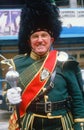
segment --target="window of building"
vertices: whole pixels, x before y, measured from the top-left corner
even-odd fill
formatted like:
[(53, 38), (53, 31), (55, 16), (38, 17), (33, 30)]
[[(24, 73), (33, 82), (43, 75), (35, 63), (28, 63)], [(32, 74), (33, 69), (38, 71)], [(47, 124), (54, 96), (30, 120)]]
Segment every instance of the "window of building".
[[(74, 4), (74, 0), (55, 0), (57, 6), (61, 6), (64, 7), (62, 6), (67, 7), (65, 6), (69, 7), (70, 7), (70, 5), (71, 1), (73, 5)], [(76, 6), (79, 7), (84, 7), (84, 0), (76, 0), (77, 4)]]
[(77, 0), (77, 3), (79, 7), (84, 7), (84, 0)]

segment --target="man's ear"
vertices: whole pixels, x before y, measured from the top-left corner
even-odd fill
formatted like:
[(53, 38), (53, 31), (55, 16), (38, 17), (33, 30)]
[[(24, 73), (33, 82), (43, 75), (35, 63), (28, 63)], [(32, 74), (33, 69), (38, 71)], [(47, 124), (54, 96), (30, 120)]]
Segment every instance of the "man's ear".
[(55, 41), (53, 37), (51, 37), (51, 43), (53, 43)]

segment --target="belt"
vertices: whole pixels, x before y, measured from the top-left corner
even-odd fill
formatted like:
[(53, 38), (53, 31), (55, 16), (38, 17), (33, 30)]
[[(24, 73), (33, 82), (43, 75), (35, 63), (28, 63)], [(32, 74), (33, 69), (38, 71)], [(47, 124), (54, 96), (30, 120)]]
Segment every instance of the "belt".
[(62, 109), (66, 109), (67, 104), (66, 106), (67, 102), (67, 100), (61, 100), (63, 101), (53, 102), (48, 101), (44, 103), (45, 102), (41, 102), (31, 103), (32, 104), (28, 107), (27, 112), (32, 111), (30, 112), (39, 113), (49, 113), (53, 111)]

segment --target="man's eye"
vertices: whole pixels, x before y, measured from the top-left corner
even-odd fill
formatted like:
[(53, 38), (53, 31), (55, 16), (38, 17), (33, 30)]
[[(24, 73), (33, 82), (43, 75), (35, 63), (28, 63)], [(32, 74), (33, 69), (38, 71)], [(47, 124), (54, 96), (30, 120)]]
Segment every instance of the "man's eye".
[(31, 38), (35, 39), (39, 37), (38, 36), (36, 35)]
[(45, 37), (43, 38), (47, 37), (47, 34), (42, 34), (42, 37)]

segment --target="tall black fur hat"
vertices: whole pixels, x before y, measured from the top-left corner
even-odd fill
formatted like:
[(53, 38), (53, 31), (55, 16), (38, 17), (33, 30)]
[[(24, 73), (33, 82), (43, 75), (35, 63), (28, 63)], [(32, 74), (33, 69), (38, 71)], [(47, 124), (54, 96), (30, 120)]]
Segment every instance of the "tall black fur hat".
[(29, 38), (31, 34), (38, 30), (44, 30), (48, 32), (52, 37), (54, 37), (55, 41), (58, 38), (61, 30), (61, 23), (59, 19), (59, 11), (54, 2), (50, 0), (26, 0), (26, 3), (22, 10), (21, 15), (20, 27), (19, 34), (19, 53), (22, 54), (27, 53), (29, 54), (31, 50), (30, 44), (28, 42)]

